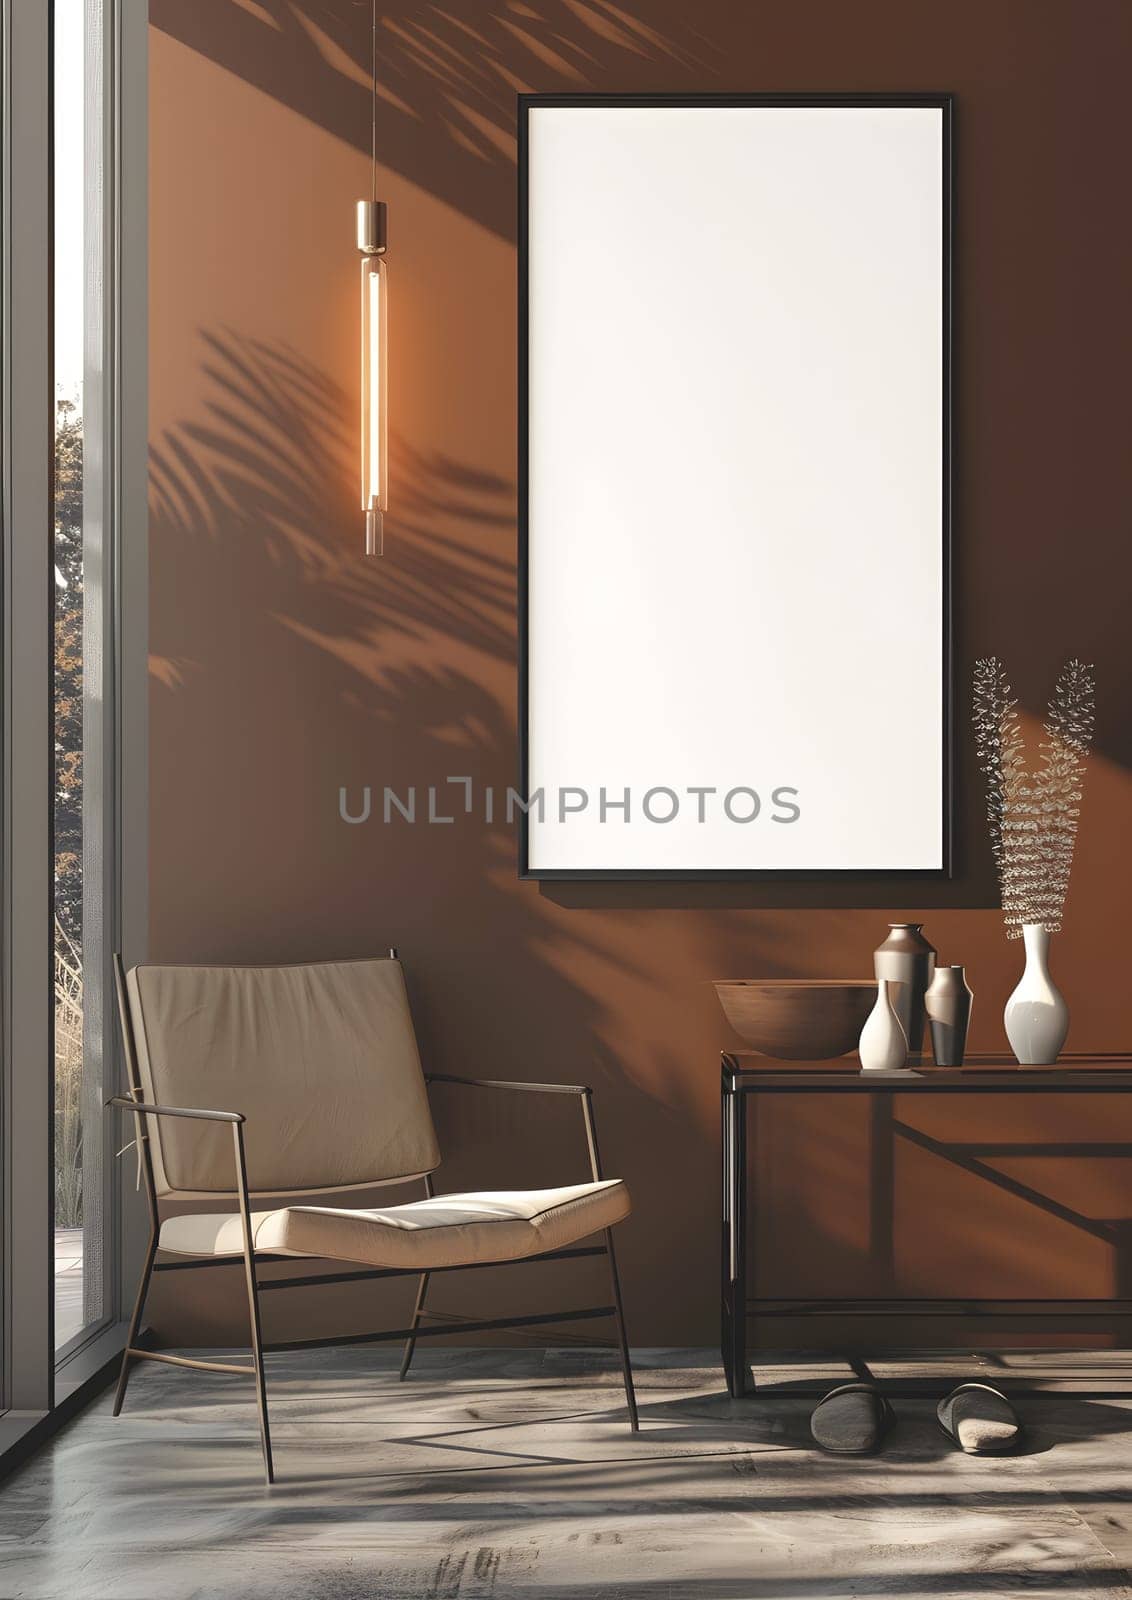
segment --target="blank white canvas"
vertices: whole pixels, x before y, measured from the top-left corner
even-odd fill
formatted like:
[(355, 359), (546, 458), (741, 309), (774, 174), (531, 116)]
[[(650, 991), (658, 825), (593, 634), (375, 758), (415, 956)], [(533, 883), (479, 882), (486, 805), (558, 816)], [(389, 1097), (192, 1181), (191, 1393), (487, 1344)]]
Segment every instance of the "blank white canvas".
[[(943, 113), (937, 108), (531, 107), (528, 152), (528, 792), (545, 791), (545, 819), (530, 816), (528, 871), (939, 870), (943, 863)], [(740, 787), (760, 795), (761, 813), (750, 823), (727, 819), (721, 798)], [(648, 821), (640, 799), (660, 787), (682, 798), (672, 822)], [(796, 790), (797, 820), (776, 823), (770, 796), (776, 788)], [(585, 792), (586, 808), (558, 820), (560, 789)], [(598, 804), (603, 787), (608, 801), (630, 795), (630, 815)], [(653, 796), (654, 814), (672, 809), (670, 799)]]

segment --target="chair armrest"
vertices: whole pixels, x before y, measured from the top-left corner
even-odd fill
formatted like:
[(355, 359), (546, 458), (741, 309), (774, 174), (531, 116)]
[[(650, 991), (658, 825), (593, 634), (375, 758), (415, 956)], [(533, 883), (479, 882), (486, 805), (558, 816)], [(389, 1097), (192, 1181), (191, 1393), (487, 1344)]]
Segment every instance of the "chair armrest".
[(125, 1096), (114, 1096), (105, 1102), (106, 1106), (115, 1106), (152, 1116), (170, 1116), (233, 1124), (241, 1124), (247, 1121), (243, 1113), (215, 1110), (172, 1107), (138, 1101)]
[(532, 1083), (520, 1081), (500, 1080), (470, 1079), (444, 1074), (425, 1074), (425, 1082), (430, 1083), (445, 1083), (467, 1087), (522, 1092), (567, 1094), (578, 1096), (592, 1095), (593, 1090), (587, 1086), (562, 1084)]
[(562, 1094), (576, 1097), (580, 1099), (592, 1177), (595, 1182), (601, 1181), (602, 1175), (593, 1111), (593, 1090), (590, 1086), (577, 1085), (532, 1083), (506, 1080), (469, 1079), (447, 1074), (425, 1074), (426, 1083), (443, 1083), (466, 1087), (521, 1092)]

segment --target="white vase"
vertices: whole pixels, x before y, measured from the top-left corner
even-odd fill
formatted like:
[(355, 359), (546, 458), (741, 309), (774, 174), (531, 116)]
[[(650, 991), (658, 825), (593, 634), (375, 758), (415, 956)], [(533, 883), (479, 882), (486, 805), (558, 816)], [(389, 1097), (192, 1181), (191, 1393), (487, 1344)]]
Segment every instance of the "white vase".
[(905, 1067), (908, 1051), (907, 1039), (893, 1004), (889, 979), (879, 979), (877, 983), (877, 1000), (864, 1025), (859, 1042), (859, 1057), (863, 1071), (896, 1071)]
[(1022, 978), (1008, 1000), (1004, 1015), (1005, 1028), (1010, 1045), (1019, 1063), (1024, 1065), (1053, 1064), (1064, 1045), (1069, 1025), (1069, 1012), (1065, 1000), (1052, 981), (1048, 967), (1049, 933), (1042, 924), (1027, 924), (1023, 926), (1026, 963)]

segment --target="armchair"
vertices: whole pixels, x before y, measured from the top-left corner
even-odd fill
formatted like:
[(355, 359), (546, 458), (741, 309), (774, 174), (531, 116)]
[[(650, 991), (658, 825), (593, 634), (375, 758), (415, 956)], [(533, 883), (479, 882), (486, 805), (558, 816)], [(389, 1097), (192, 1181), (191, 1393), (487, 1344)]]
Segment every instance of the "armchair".
[[(276, 967), (140, 966), (127, 973), (115, 956), (116, 986), (130, 1092), (107, 1102), (133, 1116), (151, 1230), (117, 1385), (113, 1415), (121, 1412), (132, 1363), (141, 1359), (255, 1377), (265, 1481), (275, 1481), (264, 1357), (272, 1352), (404, 1340), (400, 1379), (406, 1378), (420, 1337), (603, 1318), (614, 1320), (630, 1427), (637, 1432), (638, 1419), (612, 1230), (630, 1211), (626, 1184), (602, 1175), (590, 1087), (474, 1079), (422, 1073), (397, 952), (385, 958)], [(580, 1103), (591, 1180), (554, 1189), (436, 1194), (431, 1179), (441, 1161), (427, 1095), (431, 1085), (489, 1091), (570, 1095)], [(612, 1303), (595, 1307), (460, 1322), (430, 1315), (425, 1300), (433, 1273), (601, 1255), (607, 1259)], [(225, 1362), (147, 1350), (137, 1343), (153, 1273), (243, 1265), (248, 1304), (251, 1353), (247, 1362)], [(334, 1338), (264, 1342), (259, 1297), (269, 1290), (399, 1276), (417, 1277), (416, 1300), (408, 1328)], [(337, 1195), (411, 1179), (421, 1180), (425, 1199), (393, 1206), (350, 1208)], [(288, 1259), (353, 1263), (349, 1271), (259, 1281), (258, 1265)], [(234, 1210), (162, 1216), (163, 1199), (233, 1201)], [(215, 1105), (237, 1101), (248, 1110), (195, 1109), (171, 1102), (199, 1097)], [(230, 1153), (215, 1136), (224, 1125), (231, 1131)]]

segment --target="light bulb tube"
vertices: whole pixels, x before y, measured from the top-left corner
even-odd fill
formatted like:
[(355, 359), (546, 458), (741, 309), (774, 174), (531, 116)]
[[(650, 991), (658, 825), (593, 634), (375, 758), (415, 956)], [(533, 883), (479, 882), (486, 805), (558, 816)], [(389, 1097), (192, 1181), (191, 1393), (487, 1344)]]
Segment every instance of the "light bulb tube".
[(366, 516), (366, 555), (381, 555), (383, 546), (383, 515), (388, 505), (387, 409), (387, 269), (380, 254), (367, 254), (361, 261), (361, 504)]

